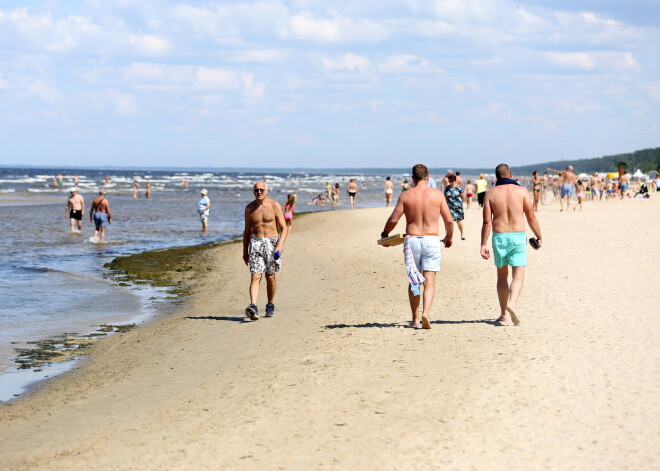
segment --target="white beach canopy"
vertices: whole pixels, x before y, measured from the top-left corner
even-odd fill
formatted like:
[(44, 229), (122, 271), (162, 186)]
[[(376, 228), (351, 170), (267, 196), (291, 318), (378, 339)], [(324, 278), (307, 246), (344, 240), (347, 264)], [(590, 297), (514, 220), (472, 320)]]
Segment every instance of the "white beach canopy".
[(641, 169), (637, 169), (633, 175), (631, 175), (635, 178), (641, 178), (645, 176), (640, 170)]

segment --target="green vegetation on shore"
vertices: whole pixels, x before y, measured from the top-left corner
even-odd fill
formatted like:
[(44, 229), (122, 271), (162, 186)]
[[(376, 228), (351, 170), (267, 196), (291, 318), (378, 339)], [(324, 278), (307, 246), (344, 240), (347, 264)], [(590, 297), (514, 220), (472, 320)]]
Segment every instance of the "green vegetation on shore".
[(185, 296), (191, 294), (191, 288), (188, 283), (197, 278), (201, 273), (212, 270), (210, 262), (205, 253), (207, 249), (232, 242), (234, 241), (205, 245), (201, 245), (149, 251), (133, 255), (117, 257), (104, 266), (112, 270), (112, 276), (121, 284), (131, 283), (136, 284), (148, 284), (159, 287), (171, 287), (166, 292), (173, 296)]
[[(573, 160), (569, 159), (523, 166), (513, 166), (512, 170), (514, 174), (531, 174), (535, 169), (542, 173), (548, 168), (562, 170), (569, 164), (573, 165), (575, 173), (614, 172), (618, 171), (618, 162), (625, 162), (627, 165), (627, 171), (631, 173), (638, 169), (645, 173), (653, 170), (657, 170), (660, 165), (660, 147), (648, 149), (640, 150), (630, 153), (620, 154), (587, 159), (577, 159)], [(493, 169), (487, 172), (492, 173)]]

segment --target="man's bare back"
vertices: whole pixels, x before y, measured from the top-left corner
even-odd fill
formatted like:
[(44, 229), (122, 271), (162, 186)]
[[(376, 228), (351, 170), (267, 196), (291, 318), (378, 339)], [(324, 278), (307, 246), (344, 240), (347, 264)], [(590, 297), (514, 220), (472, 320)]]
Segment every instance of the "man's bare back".
[(533, 214), (533, 209), (527, 191), (524, 187), (509, 184), (497, 186), (492, 189), (486, 194), (484, 206), (484, 218), (486, 218), (486, 213), (490, 212), (492, 216), (492, 228), (493, 232), (501, 233), (518, 232), (525, 232), (525, 224), (523, 216), (529, 209)]
[(447, 213), (448, 211), (447, 203), (444, 196), (441, 191), (424, 185), (419, 185), (402, 194), (396, 206), (400, 206), (406, 218), (406, 234), (411, 235), (439, 235), (439, 215), (441, 215), (443, 207)]
[(97, 212), (102, 212), (109, 213), (109, 205), (105, 195), (101, 195), (94, 199), (92, 203), (92, 213)]
[(440, 190), (428, 187), (428, 179), (417, 182), (414, 187), (401, 194), (393, 211), (385, 226), (384, 233), (388, 234), (396, 225), (402, 215), (406, 216), (406, 235), (439, 235), (439, 216), (444, 220), (447, 236), (445, 240), (445, 247), (451, 246), (453, 233), (453, 221), (444, 196)]

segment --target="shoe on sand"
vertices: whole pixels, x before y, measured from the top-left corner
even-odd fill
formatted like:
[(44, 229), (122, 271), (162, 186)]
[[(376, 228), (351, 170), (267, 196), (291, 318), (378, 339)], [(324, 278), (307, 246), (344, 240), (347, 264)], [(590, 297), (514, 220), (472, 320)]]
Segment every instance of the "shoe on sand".
[(508, 306), (507, 305), (506, 309), (509, 313), (511, 316), (512, 321), (515, 326), (516, 324), (516, 326), (520, 324), (520, 321), (514, 309)]
[(266, 308), (266, 312), (265, 317), (271, 317), (275, 316), (275, 307), (273, 303), (267, 303)]
[(495, 326), (514, 326), (514, 323), (512, 322), (508, 322), (497, 320), (494, 323)]
[(245, 310), (246, 317), (248, 317), (252, 320), (258, 320), (259, 318), (258, 311), (258, 307), (257, 306), (253, 304), (249, 304), (247, 308)]

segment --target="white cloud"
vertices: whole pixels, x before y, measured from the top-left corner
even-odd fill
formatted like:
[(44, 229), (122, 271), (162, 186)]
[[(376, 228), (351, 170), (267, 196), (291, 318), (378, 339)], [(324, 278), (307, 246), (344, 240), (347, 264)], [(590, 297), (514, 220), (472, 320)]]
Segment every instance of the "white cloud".
[(370, 20), (354, 19), (343, 17), (336, 17), (331, 19), (315, 17), (309, 13), (303, 13), (292, 16), (290, 22), (290, 27), (293, 34), (297, 39), (316, 42), (327, 43), (341, 43), (353, 41), (362, 42), (375, 42), (380, 41), (388, 37), (389, 33), (386, 27), (382, 24)]
[(9, 87), (9, 82), (6, 81), (3, 77), (2, 73), (0, 73), (0, 89)]
[(431, 65), (430, 61), (422, 57), (410, 54), (395, 54), (388, 57), (377, 65), (378, 71), (384, 74), (399, 75), (412, 75), (434, 73), (442, 73), (441, 69), (438, 68)]
[(335, 59), (326, 58), (322, 58), (322, 62), (326, 70), (333, 72), (336, 71), (366, 71), (372, 68), (372, 64), (369, 58), (365, 56), (362, 56), (351, 53), (347, 53), (340, 56)]
[(550, 52), (542, 54), (549, 62), (569, 68), (586, 71), (601, 70), (638, 70), (640, 67), (630, 52), (572, 52), (568, 53), (558, 52)]
[(30, 86), (29, 90), (43, 100), (49, 102), (56, 102), (62, 100), (62, 94), (57, 90), (49, 85), (45, 82), (41, 80), (37, 80)]
[(130, 45), (136, 47), (141, 52), (148, 54), (158, 55), (166, 53), (170, 50), (170, 44), (166, 39), (153, 35), (128, 35), (127, 40)]

